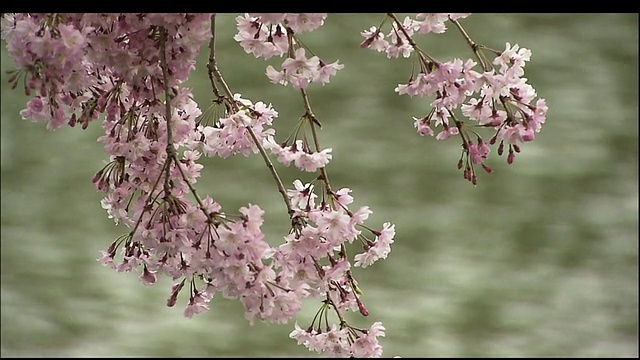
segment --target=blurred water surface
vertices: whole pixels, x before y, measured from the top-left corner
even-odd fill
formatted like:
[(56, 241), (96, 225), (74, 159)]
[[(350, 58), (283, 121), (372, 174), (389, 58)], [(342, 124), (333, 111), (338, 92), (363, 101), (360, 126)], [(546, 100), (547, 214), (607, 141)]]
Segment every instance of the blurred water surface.
[[(428, 110), (426, 102), (394, 94), (394, 87), (408, 80), (411, 62), (358, 48), (360, 31), (379, 24), (382, 14), (331, 14), (320, 31), (303, 35), (304, 42), (326, 61), (340, 60), (346, 66), (327, 86), (309, 88), (313, 110), (323, 123), (321, 142), (335, 154), (327, 170), (335, 187), (352, 187), (356, 205), (369, 205), (374, 212), (367, 225), (395, 222), (397, 234), (389, 259), (357, 272), (371, 317), (353, 321), (363, 325), (382, 320), (388, 331), (382, 342), (386, 356), (421, 357), (638, 357), (638, 14), (475, 14), (461, 22), (475, 41), (501, 50), (507, 41), (532, 49), (532, 59), (525, 69), (527, 78), (549, 105), (547, 124), (534, 142), (526, 144), (513, 165), (505, 166), (503, 157), (491, 156), (492, 175), (482, 174), (475, 189), (455, 168), (459, 153), (458, 141), (441, 142), (416, 135), (410, 117), (424, 115)], [(213, 356), (315, 356), (287, 337), (293, 325), (247, 324), (240, 303), (216, 296), (209, 312), (191, 319), (182, 317), (182, 305), (165, 308), (170, 282), (165, 278), (153, 287), (143, 286), (134, 274), (114, 273), (95, 260), (114, 238), (126, 231), (108, 220), (90, 179), (107, 158), (96, 139), (102, 130), (97, 122), (85, 130), (64, 128), (50, 134), (43, 125), (21, 120), (19, 113), (28, 98), (9, 88), (5, 71), (14, 68), (3, 46), (1, 62), (1, 353), (2, 357), (51, 356)], [(198, 191), (214, 195), (228, 211), (251, 202), (267, 210), (265, 228), (271, 244), (279, 244), (288, 227), (280, 197), (260, 158), (207, 159)], [(304, 111), (296, 90), (271, 84), (264, 74), (266, 64), (275, 64), (282, 59), (256, 60), (233, 42), (234, 14), (219, 15), (219, 64), (232, 89), (255, 101), (271, 102), (280, 114), (275, 126), (282, 140)], [(423, 37), (419, 43), (440, 61), (472, 54), (453, 27), (445, 35)], [(189, 83), (202, 108), (210, 102), (204, 52)], [(296, 319), (301, 325), (308, 324), (319, 304), (310, 300)], [(299, 175), (295, 171), (278, 167), (288, 185)]]

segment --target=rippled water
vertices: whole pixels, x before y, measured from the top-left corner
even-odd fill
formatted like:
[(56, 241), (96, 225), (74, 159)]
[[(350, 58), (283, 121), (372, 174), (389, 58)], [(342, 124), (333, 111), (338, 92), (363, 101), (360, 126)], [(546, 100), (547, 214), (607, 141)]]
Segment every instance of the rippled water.
[[(358, 48), (361, 30), (380, 23), (381, 15), (342, 14), (329, 16), (324, 29), (307, 35), (305, 43), (326, 60), (339, 59), (346, 66), (329, 85), (309, 90), (314, 113), (323, 121), (322, 144), (333, 149), (334, 157), (328, 169), (334, 187), (351, 187), (357, 204), (370, 206), (375, 211), (367, 224), (396, 223), (397, 235), (390, 258), (358, 272), (371, 319), (353, 319), (364, 325), (380, 319), (388, 329), (383, 341), (386, 356), (561, 357), (638, 357), (638, 14), (476, 14), (461, 22), (476, 41), (498, 49), (507, 41), (532, 49), (533, 57), (526, 69), (527, 77), (550, 106), (547, 123), (535, 141), (526, 145), (512, 166), (505, 166), (503, 158), (492, 158), (493, 175), (482, 174), (475, 189), (457, 172), (458, 144), (417, 136), (410, 117), (427, 113), (427, 103), (395, 95), (393, 87), (409, 78), (409, 60), (388, 60), (384, 55)], [(210, 312), (192, 319), (182, 318), (182, 309), (164, 307), (170, 284), (166, 279), (151, 288), (142, 285), (135, 274), (116, 274), (95, 261), (100, 251), (125, 230), (112, 225), (99, 205), (100, 197), (89, 180), (106, 158), (97, 139), (99, 125), (85, 131), (64, 128), (50, 134), (42, 125), (21, 120), (18, 114), (27, 98), (9, 89), (5, 72), (13, 66), (2, 49), (1, 168), (1, 355), (9, 356), (314, 356), (287, 338), (293, 324), (248, 326), (239, 303), (215, 297)], [(278, 243), (288, 227), (281, 200), (259, 156), (226, 160), (207, 159), (199, 191), (212, 194), (229, 210), (253, 202), (267, 210), (266, 230), (273, 245)], [(245, 54), (233, 40), (233, 15), (220, 15), (219, 63), (233, 90), (255, 101), (271, 102), (280, 113), (275, 127), (284, 136), (304, 110), (293, 89), (271, 85), (263, 74), (266, 63)], [(421, 45), (440, 60), (472, 55), (454, 29), (443, 35), (424, 39)], [(200, 104), (208, 104), (208, 94), (204, 55), (190, 83)], [(309, 300), (296, 320), (307, 325), (319, 304)], [(297, 173), (282, 169), (284, 181), (292, 182)]]

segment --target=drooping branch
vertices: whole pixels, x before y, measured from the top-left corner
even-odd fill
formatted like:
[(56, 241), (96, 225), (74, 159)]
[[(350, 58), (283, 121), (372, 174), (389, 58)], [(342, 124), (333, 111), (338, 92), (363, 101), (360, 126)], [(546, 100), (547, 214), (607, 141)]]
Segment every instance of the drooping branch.
[[(221, 96), (215, 85), (214, 79), (219, 83), (224, 93), (234, 111), (239, 111), (238, 106), (232, 101), (233, 95), (217, 65), (215, 54), (215, 14), (211, 14), (211, 33), (212, 35), (209, 46), (210, 50), (209, 62), (207, 68), (212, 84), (212, 90), (219, 99)], [(255, 145), (259, 151), (267, 167), (273, 178), (287, 208), (287, 212), (291, 218), (295, 214), (291, 203), (281, 179), (262, 144), (251, 127), (247, 125), (246, 129)]]

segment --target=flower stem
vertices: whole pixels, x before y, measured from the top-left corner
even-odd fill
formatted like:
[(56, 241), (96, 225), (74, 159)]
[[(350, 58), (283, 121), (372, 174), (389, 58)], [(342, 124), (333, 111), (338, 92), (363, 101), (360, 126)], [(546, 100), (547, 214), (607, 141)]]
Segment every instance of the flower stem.
[[(238, 111), (237, 105), (232, 101), (233, 97), (233, 94), (223, 77), (218, 67), (215, 56), (215, 13), (211, 17), (211, 31), (212, 37), (209, 44), (210, 50), (210, 54), (208, 68), (210, 78), (216, 80), (220, 85), (225, 96), (232, 104), (234, 111)], [(294, 211), (284, 186), (274, 166), (260, 141), (251, 127), (247, 126), (246, 129), (261, 155), (274, 180), (286, 206), (290, 218), (293, 218)], [(212, 80), (212, 87), (215, 95), (220, 96)]]
[(488, 71), (490, 70), (486, 63), (486, 61), (480, 54), (479, 50), (482, 46), (474, 42), (467, 33), (457, 20), (449, 19), (458, 29), (461, 33), (465, 39), (467, 43), (471, 48), (474, 54), (479, 61), (484, 71)]

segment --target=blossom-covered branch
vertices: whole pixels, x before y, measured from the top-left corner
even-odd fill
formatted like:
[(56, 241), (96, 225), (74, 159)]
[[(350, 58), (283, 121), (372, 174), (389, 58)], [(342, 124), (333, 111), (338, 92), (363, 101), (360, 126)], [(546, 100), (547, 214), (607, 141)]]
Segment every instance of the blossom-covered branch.
[[(328, 356), (377, 357), (383, 355), (379, 338), (385, 336), (385, 328), (379, 320), (364, 329), (354, 325), (349, 313), (371, 316), (353, 268), (366, 268), (389, 256), (396, 231), (391, 221), (374, 228), (364, 223), (373, 212), (366, 204), (355, 209), (351, 188), (333, 189), (327, 169), (334, 155), (332, 148), (322, 148), (320, 138), (321, 122), (311, 108), (311, 86), (326, 85), (345, 67), (340, 61), (327, 62), (301, 41), (304, 33), (321, 29), (328, 14), (282, 13), (251, 13), (237, 16), (235, 39), (246, 52), (263, 59), (285, 58), (278, 66), (266, 65), (265, 76), (274, 84), (293, 87), (302, 98), (301, 114), (295, 127), (279, 140), (273, 125), (279, 114), (271, 104), (251, 101), (232, 91), (217, 63), (216, 39), (215, 14), (2, 14), (2, 37), (16, 66), (9, 79), (13, 88), (20, 86), (31, 99), (20, 113), (24, 119), (45, 123), (51, 131), (65, 126), (87, 128), (91, 122), (100, 121), (104, 133), (99, 138), (109, 160), (92, 178), (96, 189), (104, 194), (101, 204), (113, 221), (129, 229), (112, 243), (98, 260), (118, 272), (137, 271), (143, 284), (154, 284), (162, 274), (173, 280), (166, 306), (175, 306), (181, 293), (187, 297), (184, 315), (188, 317), (207, 311), (212, 298), (218, 293), (243, 303), (246, 320), (286, 323), (300, 312), (303, 298), (318, 298), (320, 307), (308, 326), (295, 325), (289, 336), (308, 349)], [(413, 119), (419, 135), (436, 135), (436, 139), (460, 138), (462, 151), (458, 165), (467, 180), (477, 184), (476, 165), (492, 171), (485, 161), (495, 143), (500, 156), (508, 146), (507, 162), (511, 164), (522, 143), (532, 141), (546, 119), (547, 106), (523, 76), (532, 52), (508, 42), (502, 52), (476, 43), (458, 21), (470, 14), (418, 14), (400, 21), (394, 13), (385, 14), (379, 26), (363, 31), (361, 47), (387, 53), (387, 58), (414, 57), (418, 70), (412, 69), (408, 82), (395, 87), (398, 94), (432, 98), (427, 115)], [(203, 168), (201, 156), (226, 158), (239, 154), (246, 156), (260, 154), (284, 202), (291, 225), (281, 244), (270, 246), (262, 229), (265, 211), (251, 202), (234, 213), (226, 212), (212, 195), (203, 196), (195, 189)], [(447, 23), (456, 26), (478, 61), (457, 58), (443, 63), (419, 46), (416, 35), (445, 33)], [(203, 112), (183, 84), (195, 68), (196, 55), (209, 39), (208, 73), (213, 97), (211, 106)], [(294, 188), (286, 188), (275, 165), (296, 167), (301, 177), (290, 180)], [(488, 142), (481, 135), (482, 127), (494, 131)]]
[[(401, 53), (405, 58), (416, 52), (419, 69), (417, 75), (412, 71), (408, 84), (399, 84), (395, 90), (401, 95), (436, 98), (430, 103), (431, 109), (425, 116), (414, 118), (414, 125), (420, 135), (434, 135), (434, 128), (443, 127), (435, 137), (439, 140), (444, 140), (456, 135), (461, 139), (462, 154), (457, 167), (463, 170), (464, 178), (476, 185), (477, 179), (474, 165), (480, 165), (489, 173), (493, 171), (485, 162), (491, 150), (489, 146), (499, 141), (498, 154), (502, 156), (506, 142), (509, 147), (507, 161), (511, 165), (522, 143), (532, 141), (546, 119), (547, 106), (545, 99), (535, 99), (537, 95), (535, 90), (523, 76), (525, 63), (530, 60), (531, 52), (527, 49), (507, 43), (504, 51), (497, 51), (474, 42), (458, 21), (471, 14), (417, 14), (415, 20), (407, 16), (402, 22), (390, 12), (391, 28), (386, 38), (379, 28), (373, 27), (361, 33), (365, 39), (360, 45), (381, 52), (386, 52), (389, 58), (397, 58)], [(480, 63), (480, 72), (473, 69), (479, 64), (471, 59), (463, 60), (458, 58), (445, 62), (440, 62), (418, 46), (414, 38), (416, 34), (445, 33), (447, 22), (453, 23), (460, 32)], [(491, 128), (495, 132), (488, 142), (479, 133), (480, 128)], [(496, 56), (491, 64), (485, 56), (485, 52)]]

